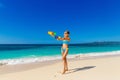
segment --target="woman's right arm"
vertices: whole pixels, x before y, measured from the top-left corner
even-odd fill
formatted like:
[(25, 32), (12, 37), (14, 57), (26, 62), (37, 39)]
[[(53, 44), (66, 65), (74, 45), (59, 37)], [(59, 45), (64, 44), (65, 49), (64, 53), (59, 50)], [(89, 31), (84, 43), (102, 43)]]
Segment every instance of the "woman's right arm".
[(58, 40), (64, 40), (64, 38), (58, 38)]

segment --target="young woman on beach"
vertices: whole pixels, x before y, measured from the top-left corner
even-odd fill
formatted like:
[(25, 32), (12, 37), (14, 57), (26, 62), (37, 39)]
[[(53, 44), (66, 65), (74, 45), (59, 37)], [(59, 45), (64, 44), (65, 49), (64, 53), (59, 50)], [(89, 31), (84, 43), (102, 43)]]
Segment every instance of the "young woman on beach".
[(65, 31), (64, 33), (64, 37), (62, 38), (58, 38), (58, 40), (62, 40), (63, 42), (63, 44), (61, 48), (62, 57), (63, 63), (64, 68), (62, 74), (63, 74), (67, 71), (68, 71), (67, 57), (69, 49), (68, 46), (68, 42), (69, 44), (70, 38), (69, 39), (70, 32), (69, 31)]

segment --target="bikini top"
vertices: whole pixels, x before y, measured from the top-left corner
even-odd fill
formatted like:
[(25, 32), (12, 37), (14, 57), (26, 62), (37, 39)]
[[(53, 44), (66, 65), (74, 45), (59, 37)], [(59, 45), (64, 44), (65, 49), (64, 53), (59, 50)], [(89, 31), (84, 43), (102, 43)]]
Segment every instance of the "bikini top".
[(69, 44), (69, 41), (67, 40), (63, 40), (63, 44)]

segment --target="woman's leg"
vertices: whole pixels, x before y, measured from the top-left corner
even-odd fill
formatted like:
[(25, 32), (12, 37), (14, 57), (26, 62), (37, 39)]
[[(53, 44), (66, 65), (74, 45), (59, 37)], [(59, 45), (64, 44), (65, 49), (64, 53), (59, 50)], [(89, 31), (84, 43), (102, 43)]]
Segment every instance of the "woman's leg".
[(65, 54), (66, 54), (65, 57), (65, 70), (68, 71), (68, 66), (67, 59), (68, 49), (66, 49)]
[(65, 70), (68, 71), (68, 67), (67, 58), (65, 58)]
[(63, 53), (62, 54), (64, 67), (63, 71), (62, 75), (63, 74), (67, 71), (68, 71), (67, 58), (66, 57), (68, 53), (68, 49), (65, 49), (67, 50)]
[(64, 74), (66, 72), (65, 68), (66, 62), (65, 64), (65, 60), (63, 60), (63, 70), (62, 74)]
[(63, 66), (64, 66), (62, 74), (64, 74), (67, 70), (68, 72), (68, 68), (66, 56), (63, 60)]
[(64, 52), (61, 48), (62, 57), (63, 63), (63, 70), (62, 74), (66, 73), (65, 72), (65, 59), (63, 59), (64, 53)]

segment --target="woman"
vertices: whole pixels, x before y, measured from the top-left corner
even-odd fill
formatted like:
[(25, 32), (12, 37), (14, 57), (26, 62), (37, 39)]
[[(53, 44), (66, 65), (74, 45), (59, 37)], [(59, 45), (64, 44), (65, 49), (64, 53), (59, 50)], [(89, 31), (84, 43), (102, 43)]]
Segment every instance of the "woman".
[(69, 36), (70, 32), (69, 31), (65, 31), (64, 34), (64, 38), (58, 38), (58, 40), (63, 40), (63, 44), (61, 50), (62, 54), (62, 58), (64, 67), (62, 74), (63, 74), (67, 71), (68, 71), (67, 57), (68, 52), (69, 48), (68, 49), (68, 44), (70, 40)]

